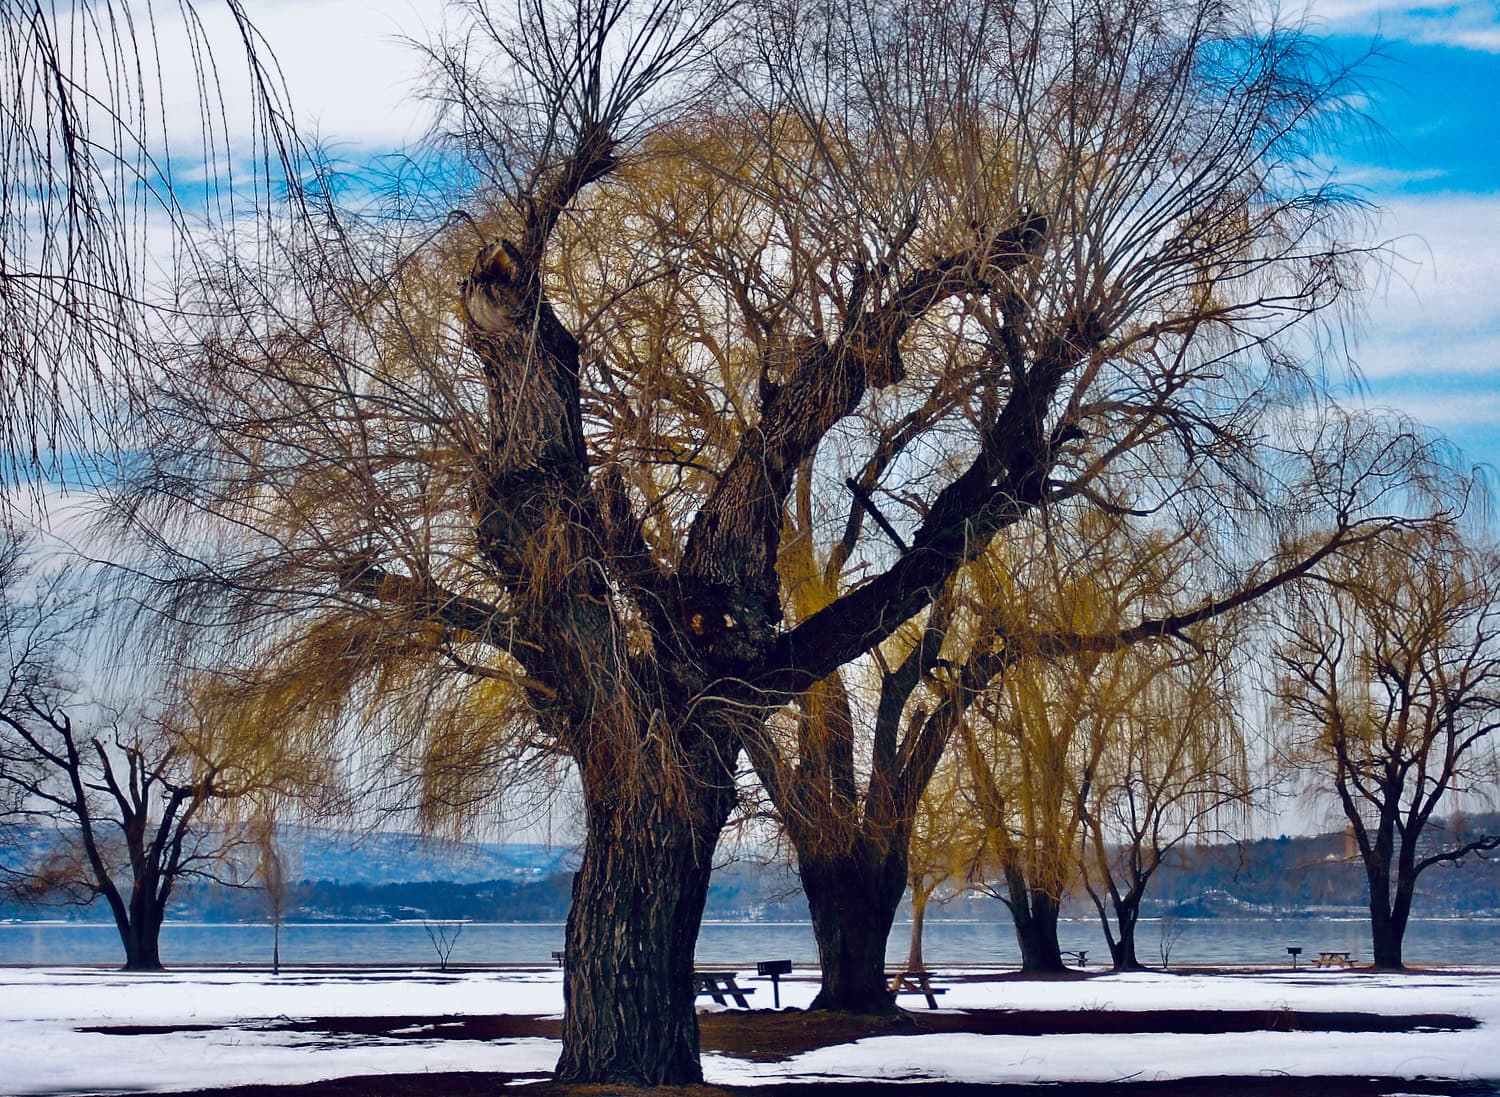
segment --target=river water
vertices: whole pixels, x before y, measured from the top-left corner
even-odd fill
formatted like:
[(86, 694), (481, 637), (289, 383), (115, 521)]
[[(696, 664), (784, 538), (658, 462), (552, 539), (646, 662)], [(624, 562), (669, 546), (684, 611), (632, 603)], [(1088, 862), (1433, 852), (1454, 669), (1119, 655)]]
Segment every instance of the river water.
[[(1324, 950), (1349, 951), (1357, 962), (1370, 956), (1368, 925), (1360, 919), (1292, 918), (1270, 919), (1143, 921), (1138, 934), (1138, 954), (1143, 963), (1159, 963), (1164, 938), (1173, 964), (1285, 964), (1289, 945), (1303, 948), (1303, 962)], [(439, 927), (416, 922), (369, 924), (294, 924), (281, 927), (282, 963), (358, 963), (435, 966), (438, 954), (431, 935)], [(121, 945), (112, 925), (53, 922), (0, 923), (0, 963), (67, 964), (114, 964), (122, 961)], [(762, 959), (789, 959), (799, 963), (815, 963), (818, 951), (807, 922), (707, 922), (700, 935), (696, 956), (700, 965), (751, 964)], [(265, 964), (271, 959), (273, 933), (270, 925), (168, 923), (163, 930), (161, 952), (164, 964)], [(466, 923), (452, 941), (456, 927), (444, 926), (452, 945), (449, 963), (551, 963), (551, 951), (563, 948), (562, 923)], [(1403, 953), (1409, 964), (1500, 964), (1500, 919), (1412, 920)], [(923, 941), (927, 964), (1018, 964), (1020, 958), (1009, 922), (941, 920), (928, 920)], [(1107, 962), (1107, 949), (1096, 921), (1063, 921), (1058, 932), (1064, 950), (1087, 950), (1091, 967)], [(910, 925), (897, 922), (886, 954), (893, 965), (905, 961)]]

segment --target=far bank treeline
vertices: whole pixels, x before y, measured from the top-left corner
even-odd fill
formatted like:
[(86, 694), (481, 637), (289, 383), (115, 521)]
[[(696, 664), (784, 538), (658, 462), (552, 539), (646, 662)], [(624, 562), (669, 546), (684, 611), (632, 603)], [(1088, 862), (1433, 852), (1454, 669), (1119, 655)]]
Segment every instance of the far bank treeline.
[[(1500, 835), (1435, 825), (1493, 806), (1500, 721), (1500, 575), (1481, 476), (1438, 436), (1396, 415), (1348, 410), (1343, 349), (1383, 255), (1370, 208), (1339, 185), (1327, 152), (1367, 131), (1360, 65), (1300, 23), (1237, 0), (870, 0), (461, 0), (424, 50), (433, 123), (426, 142), (350, 174), (302, 142), (247, 4), (226, 0), (252, 96), (244, 118), (216, 90), (206, 20), (189, 19), (183, 56), (203, 60), (197, 104), (164, 91), (141, 0), (85, 0), (46, 17), (3, 6), (0, 169), (16, 215), (0, 219), (0, 345), (23, 399), (0, 405), (4, 467), (37, 475), (91, 467), (92, 553), (65, 575), (47, 541), (44, 486), (9, 493), (0, 567), (6, 666), (0, 680), (0, 823), (80, 836), (37, 864), (0, 863), (11, 892), (109, 904), (132, 970), (159, 968), (158, 927), (183, 882), (249, 863), (280, 910), (289, 896), (277, 825), (290, 817), (404, 816), (439, 834), (564, 797), (583, 831), (568, 917), (560, 1082), (645, 1085), (701, 1082), (692, 955), (723, 839), (739, 828), (781, 840), (794, 863), (820, 952), (819, 1009), (892, 1014), (885, 941), (907, 890), (919, 915), (949, 880), (984, 886), (1011, 913), (1028, 973), (1061, 968), (1056, 926), (1065, 897), (1089, 896), (1120, 971), (1136, 967), (1135, 926), (1173, 851), (1246, 830), (1246, 815), (1284, 791), (1335, 806), (1366, 879), (1374, 963), (1396, 971), (1419, 880), (1500, 846)], [(211, 162), (179, 167), (184, 120)]]
[[(1315, 917), (1337, 911), (1341, 916), (1368, 905), (1367, 880), (1346, 833), (1285, 837), (1187, 849), (1163, 863), (1156, 887), (1143, 906), (1143, 917), (1195, 918)], [(300, 880), (289, 882), (281, 916), (285, 922), (352, 921), (382, 922), (424, 918), (500, 922), (564, 922), (571, 904), (572, 871), (553, 871), (532, 880)], [(726, 920), (800, 921), (807, 918), (806, 901), (789, 866), (738, 861), (716, 871), (705, 908), (705, 917)], [(1500, 860), (1469, 860), (1461, 867), (1422, 879), (1417, 902), (1421, 915), (1431, 917), (1500, 917)], [(268, 916), (266, 898), (255, 881), (245, 888), (198, 881), (185, 886), (173, 904), (173, 917), (184, 922), (264, 922)], [(1006, 920), (1008, 914), (992, 897), (980, 891), (942, 892), (928, 908), (928, 918)], [(0, 918), (60, 917), (94, 921), (109, 916), (100, 906), (51, 908), (0, 900)], [(1064, 915), (1083, 920), (1097, 918), (1085, 897), (1064, 900)], [(1489, 833), (1500, 831), (1500, 817), (1475, 819), (1472, 825)], [(910, 918), (910, 902), (897, 917)]]

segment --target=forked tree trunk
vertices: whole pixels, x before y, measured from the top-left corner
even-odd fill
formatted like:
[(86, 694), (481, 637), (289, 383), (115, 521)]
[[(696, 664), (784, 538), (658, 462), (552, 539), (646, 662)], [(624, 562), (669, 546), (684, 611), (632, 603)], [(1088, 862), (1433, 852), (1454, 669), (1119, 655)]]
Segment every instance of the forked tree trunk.
[(1114, 971), (1119, 972), (1143, 970), (1138, 957), (1136, 946), (1136, 924), (1133, 919), (1128, 926), (1122, 922), (1119, 928), (1119, 936), (1111, 946), (1112, 966)]
[(905, 843), (894, 843), (900, 848), (876, 850), (873, 843), (861, 842), (863, 849), (835, 857), (802, 854), (799, 858), (799, 875), (807, 897), (820, 958), (822, 985), (811, 1008), (865, 1014), (888, 1015), (897, 1012), (885, 975), (885, 953), (890, 930), (906, 884), (907, 862)]
[(1066, 970), (1061, 954), (1057, 933), (1059, 905), (1055, 898), (1043, 892), (1032, 892), (1030, 899), (1030, 911), (1026, 919), (1017, 919), (1017, 934), (1022, 956), (1022, 971), (1031, 974), (1060, 973)]
[(125, 971), (160, 971), (164, 969), (159, 957), (159, 928), (133, 924), (121, 930), (121, 934), (126, 953)]
[(1398, 881), (1393, 898), (1387, 899), (1389, 884), (1379, 889), (1372, 877), (1370, 903), (1372, 942), (1372, 959), (1376, 969), (1403, 970), (1403, 941), (1409, 918), (1414, 887), (1411, 882)]
[(563, 1047), (556, 1073), (558, 1082), (648, 1086), (694, 1084), (702, 1081), (695, 1004), (694, 951), (709, 885), (714, 847), (734, 800), (732, 785), (715, 781), (697, 782), (689, 775), (678, 788), (645, 790), (610, 801), (588, 795), (587, 835), (582, 864), (574, 879), (566, 936)]

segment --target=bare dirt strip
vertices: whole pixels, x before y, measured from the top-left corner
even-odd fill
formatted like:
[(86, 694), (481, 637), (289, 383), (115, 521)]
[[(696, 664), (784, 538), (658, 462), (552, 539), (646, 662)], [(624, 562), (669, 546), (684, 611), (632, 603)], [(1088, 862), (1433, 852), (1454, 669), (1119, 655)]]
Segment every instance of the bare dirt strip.
[[(1452, 1014), (1389, 1015), (1346, 1012), (1275, 1010), (1032, 1011), (985, 1009), (953, 1013), (904, 1012), (892, 1019), (792, 1010), (727, 1011), (700, 1015), (702, 1049), (760, 1062), (779, 1062), (811, 1050), (869, 1037), (957, 1033), (1022, 1036), (1152, 1033), (1195, 1035), (1258, 1032), (1377, 1032), (1450, 1031), (1477, 1027), (1473, 1018)], [(1500, 1080), (1369, 1077), (1293, 1077), (1270, 1074), (1251, 1077), (1223, 1076), (1148, 1082), (1127, 1077), (1096, 1083), (1010, 1084), (939, 1082), (897, 1078), (871, 1081), (815, 1080), (751, 1086), (676, 1087), (648, 1091), (666, 1097), (796, 1097), (837, 1089), (838, 1097), (880, 1092), (885, 1097), (1366, 1097), (1500, 1097)], [(331, 1044), (347, 1047), (352, 1036), (380, 1040), (490, 1040), (529, 1037), (560, 1038), (562, 1024), (556, 1019), (512, 1015), (313, 1018), (244, 1023), (236, 1026), (98, 1026), (83, 1030), (125, 1036), (221, 1027), (327, 1035)], [(630, 1091), (614, 1086), (560, 1086), (541, 1075), (456, 1072), (435, 1074), (352, 1077), (300, 1085), (257, 1085), (198, 1091), (181, 1097), (480, 1097), (492, 1097), (504, 1087), (519, 1097), (594, 1097)]]

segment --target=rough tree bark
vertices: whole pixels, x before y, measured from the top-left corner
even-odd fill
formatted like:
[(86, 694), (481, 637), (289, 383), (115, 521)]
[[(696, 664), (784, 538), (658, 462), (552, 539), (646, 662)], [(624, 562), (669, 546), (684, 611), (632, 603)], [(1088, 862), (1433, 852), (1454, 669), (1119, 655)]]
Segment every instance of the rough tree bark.
[(859, 848), (839, 856), (810, 855), (798, 858), (799, 875), (806, 893), (819, 950), (822, 985), (810, 1008), (865, 1014), (891, 1014), (897, 1010), (885, 976), (886, 947), (896, 909), (905, 890), (907, 860), (905, 842), (859, 842)]
[[(608, 582), (594, 562), (626, 555), (589, 474), (579, 411), (578, 346), (540, 294), (539, 239), (520, 246), (505, 241), (480, 256), (464, 289), (471, 343), (486, 365), (492, 402), (492, 458), (479, 490), (487, 505), (477, 514), (480, 542), (493, 569), (516, 591), (516, 632), (548, 658), (536, 661), (529, 689), (537, 710), (580, 767), (586, 816), (586, 841), (567, 929), (564, 1039), (557, 1075), (562, 1081), (642, 1085), (700, 1082), (692, 962), (716, 841), (734, 801), (733, 766), (739, 747), (728, 720), (717, 726), (688, 716), (681, 698), (701, 695), (715, 652), (658, 621), (663, 651), (652, 661), (631, 654), (613, 612)], [(601, 158), (584, 168), (570, 167), (569, 187), (608, 169), (606, 145), (579, 154)]]
[(667, 781), (625, 791), (594, 788), (588, 794), (587, 834), (582, 864), (574, 880), (566, 940), (564, 1048), (557, 1070), (557, 1080), (651, 1086), (701, 1077), (693, 972), (694, 952), (709, 884), (715, 843), (735, 799), (731, 772), (704, 773), (702, 783)]
[[(832, 342), (804, 342), (777, 386), (762, 391), (760, 423), (747, 432), (691, 524), (675, 574), (664, 576), (645, 549), (628, 497), (591, 473), (581, 418), (580, 346), (546, 300), (541, 273), (550, 228), (581, 188), (613, 170), (612, 144), (602, 133), (587, 134), (539, 192), (515, 241), (504, 238), (481, 251), (460, 291), (469, 344), (482, 364), (489, 396), (491, 441), (473, 479), (478, 545), (495, 578), (511, 591), (509, 651), (542, 651), (546, 658), (525, 657), (529, 696), (538, 717), (581, 767), (588, 831), (568, 937), (568, 1013), (558, 1077), (571, 1081), (666, 1084), (699, 1081), (691, 956), (706, 891), (711, 851), (732, 803), (732, 771), (743, 734), (810, 682), (824, 679), (848, 658), (822, 645), (784, 645), (776, 558), (784, 506), (797, 469), (868, 390), (899, 380), (898, 342), (911, 323), (940, 301), (979, 285), (977, 271), (1023, 265), (1040, 245), (1043, 224), (1034, 216), (977, 245), (978, 253), (936, 258), (875, 308), (853, 315)], [(884, 942), (905, 881), (904, 838), (897, 853), (872, 856), (870, 868), (829, 872), (816, 922), (831, 934), (827, 953), (857, 967), (840, 996), (861, 1009), (890, 1009), (883, 983)], [(389, 573), (367, 559), (349, 568), (342, 582), (352, 592), (388, 601), (419, 599), (471, 633), (484, 626), (462, 599), (427, 592), (421, 580)], [(942, 580), (971, 549), (947, 527), (991, 499), (999, 457), (980, 459), (982, 477), (949, 499), (917, 571)], [(884, 638), (907, 611), (862, 604), (831, 623), (861, 651)], [(649, 652), (632, 650), (615, 607), (628, 595), (653, 636)], [(821, 749), (845, 759), (809, 759), (840, 786), (852, 764), (852, 743), (839, 736)], [(871, 918), (857, 929), (835, 930), (853, 899), (870, 900)], [(929, 578), (903, 597), (918, 609), (928, 597)], [(1008, 438), (1022, 425), (1013, 409), (996, 430)], [(1035, 456), (1036, 417), (1032, 415), (1025, 454)]]

